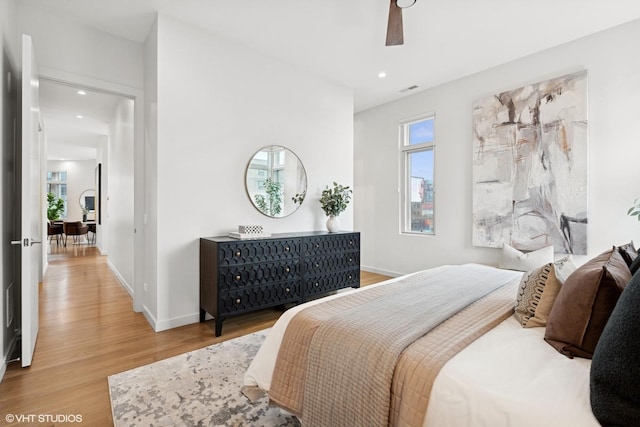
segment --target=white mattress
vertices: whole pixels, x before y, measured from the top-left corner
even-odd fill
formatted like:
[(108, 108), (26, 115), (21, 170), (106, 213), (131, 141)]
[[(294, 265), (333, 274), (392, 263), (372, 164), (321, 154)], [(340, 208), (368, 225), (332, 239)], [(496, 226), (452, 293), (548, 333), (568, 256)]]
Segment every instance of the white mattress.
[[(467, 347), (446, 364), (437, 377), (432, 390), (427, 414), (423, 426), (428, 427), (476, 427), (578, 426), (582, 427), (599, 426), (591, 410), (589, 400), (589, 378), (590, 360), (577, 358), (569, 359), (560, 354), (543, 340), (544, 328), (522, 328), (512, 316)], [(292, 308), (285, 312), (273, 327), (245, 374), (244, 385), (257, 386), (264, 390), (269, 390), (277, 355), (287, 324), (295, 314), (306, 307), (321, 302), (324, 298)], [(428, 270), (436, 273), (452, 266), (443, 266)], [(338, 298), (359, 289), (344, 292), (327, 298)], [(399, 279), (397, 278), (370, 286), (383, 286)]]

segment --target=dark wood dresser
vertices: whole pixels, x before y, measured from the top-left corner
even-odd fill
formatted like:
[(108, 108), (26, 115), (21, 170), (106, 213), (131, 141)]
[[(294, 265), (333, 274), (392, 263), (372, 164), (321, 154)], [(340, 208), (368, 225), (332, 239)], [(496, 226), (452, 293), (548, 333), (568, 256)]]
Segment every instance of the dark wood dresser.
[(301, 303), (320, 295), (346, 287), (360, 287), (360, 234), (356, 232), (303, 232), (297, 233), (275, 234), (268, 238), (248, 239), (235, 239), (227, 237), (200, 238), (200, 322), (204, 321), (207, 312), (215, 318), (215, 335), (220, 336), (224, 319), (231, 316), (289, 303)]

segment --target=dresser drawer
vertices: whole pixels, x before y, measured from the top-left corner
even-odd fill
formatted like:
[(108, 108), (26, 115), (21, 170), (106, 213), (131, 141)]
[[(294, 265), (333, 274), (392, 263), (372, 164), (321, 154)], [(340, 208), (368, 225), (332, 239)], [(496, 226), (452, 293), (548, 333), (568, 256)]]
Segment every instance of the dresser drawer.
[(219, 298), (219, 307), (221, 316), (234, 313), (247, 312), (290, 302), (299, 302), (300, 296), (300, 287), (299, 282), (285, 282), (263, 286), (247, 287), (226, 291), (221, 291)]
[(359, 251), (360, 245), (359, 233), (350, 233), (346, 234), (329, 235), (304, 238), (302, 251), (304, 256), (313, 256), (337, 253), (335, 252)]
[(221, 267), (280, 260), (297, 259), (300, 255), (300, 239), (286, 239), (268, 240), (258, 240), (220, 243), (218, 246), (218, 265)]
[(360, 256), (359, 252), (343, 252), (328, 255), (316, 256), (312, 258), (305, 258), (304, 262), (305, 274), (322, 274), (325, 272), (330, 271), (359, 269), (360, 261)]
[(359, 287), (360, 277), (360, 269), (354, 269), (337, 272), (332, 272), (319, 275), (312, 275), (306, 276), (303, 283), (305, 295), (319, 294), (329, 292), (343, 288), (350, 287)]
[(218, 271), (218, 285), (220, 290), (231, 289), (248, 286), (258, 286), (267, 284), (273, 282), (299, 280), (300, 274), (300, 264), (299, 259), (292, 259), (285, 261), (280, 261), (264, 263), (246, 264), (230, 267), (220, 268)]

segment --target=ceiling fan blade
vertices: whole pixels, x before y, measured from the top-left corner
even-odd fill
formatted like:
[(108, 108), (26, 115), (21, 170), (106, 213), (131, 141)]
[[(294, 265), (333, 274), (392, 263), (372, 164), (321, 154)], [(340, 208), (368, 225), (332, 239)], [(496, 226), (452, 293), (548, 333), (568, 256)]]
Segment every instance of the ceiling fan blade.
[(388, 46), (403, 45), (404, 42), (403, 37), (402, 9), (398, 7), (395, 0), (390, 0), (390, 7), (389, 12), (388, 25), (385, 45)]

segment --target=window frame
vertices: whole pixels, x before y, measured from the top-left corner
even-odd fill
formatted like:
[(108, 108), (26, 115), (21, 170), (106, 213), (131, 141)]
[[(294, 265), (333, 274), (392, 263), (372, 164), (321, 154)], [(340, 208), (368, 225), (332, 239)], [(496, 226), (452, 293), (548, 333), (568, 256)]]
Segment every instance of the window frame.
[[(433, 112), (410, 118), (399, 123), (399, 158), (400, 186), (399, 190), (400, 194), (400, 212), (399, 231), (401, 235), (420, 236), (436, 236), (436, 215), (435, 211), (436, 201), (436, 159), (436, 114)], [(429, 232), (411, 230), (411, 197), (412, 181), (410, 160), (411, 154), (423, 152), (431, 151), (433, 159), (433, 176), (432, 180), (433, 196), (433, 213), (431, 231)], [(410, 144), (410, 125), (429, 120), (433, 120), (433, 137), (431, 141), (415, 144)]]

